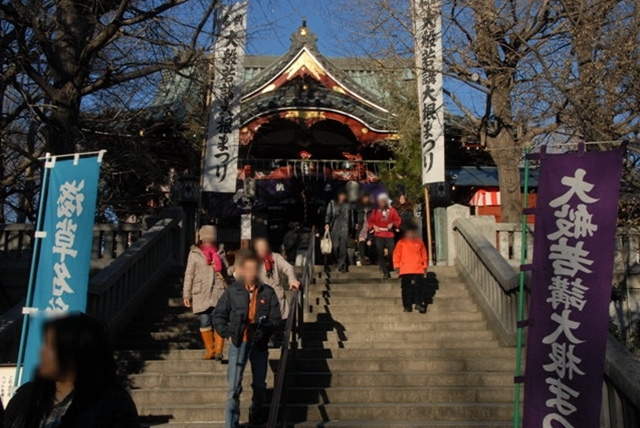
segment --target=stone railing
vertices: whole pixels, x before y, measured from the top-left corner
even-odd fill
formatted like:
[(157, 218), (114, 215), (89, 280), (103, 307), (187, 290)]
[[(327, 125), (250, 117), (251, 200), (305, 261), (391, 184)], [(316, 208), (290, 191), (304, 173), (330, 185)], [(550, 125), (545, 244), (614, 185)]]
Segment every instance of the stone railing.
[[(505, 259), (519, 264), (521, 260), (521, 254), (523, 242), (522, 235), (522, 228), (521, 224), (511, 223), (496, 223), (497, 243), (497, 247), (499, 252)], [(533, 254), (533, 249), (534, 225), (527, 225), (526, 252), (526, 260), (531, 262)]]
[(459, 218), (453, 223), (454, 231), (454, 241), (456, 256), (456, 265), (473, 292), (474, 296), (490, 320), (499, 337), (504, 344), (511, 346), (515, 345), (515, 335), (517, 331), (517, 307), (518, 275), (514, 269), (489, 240), (469, 219)]
[[(116, 258), (135, 243), (143, 234), (144, 228), (142, 224), (134, 224), (123, 223), (119, 224), (95, 224), (92, 254), (92, 260), (101, 259), (107, 261)], [(34, 224), (8, 224), (0, 226), (0, 261), (30, 260), (32, 255)]]
[(182, 228), (184, 217), (181, 209), (167, 209), (164, 216), (127, 250), (90, 280), (88, 307), (87, 313), (106, 323), (111, 334), (117, 334), (143, 302), (153, 288), (174, 266), (183, 264), (185, 255), (185, 237)]
[[(486, 315), (501, 341), (507, 345), (512, 346), (516, 343), (517, 319), (518, 273), (489, 240), (474, 224), (470, 219), (460, 218), (453, 223), (454, 242), (456, 255), (456, 266), (465, 279), (477, 302)], [(605, 364), (605, 376), (603, 380), (603, 397), (600, 428), (637, 428), (640, 424), (640, 361), (620, 343), (610, 335), (608, 340)], [(528, 292), (526, 305), (528, 308)]]
[[(154, 287), (172, 268), (183, 264), (186, 255), (185, 240), (183, 229), (184, 214), (180, 208), (171, 208), (165, 210), (157, 222), (118, 257), (90, 280), (87, 312), (105, 323), (114, 338), (147, 297)], [(0, 362), (15, 361), (21, 318), (22, 301), (0, 316)]]

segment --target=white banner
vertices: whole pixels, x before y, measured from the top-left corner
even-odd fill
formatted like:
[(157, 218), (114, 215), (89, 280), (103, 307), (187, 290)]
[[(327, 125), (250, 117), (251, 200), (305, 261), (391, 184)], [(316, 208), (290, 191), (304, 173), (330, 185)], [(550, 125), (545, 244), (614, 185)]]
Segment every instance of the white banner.
[(422, 153), (422, 185), (445, 181), (445, 153), (443, 79), (443, 69), (441, 0), (413, 0), (414, 4), (415, 52), (418, 75), (418, 88), (420, 100), (421, 137)]
[(14, 379), (16, 371), (16, 365), (9, 365), (5, 366), (0, 366), (0, 400), (5, 409), (7, 405), (13, 394), (14, 389)]
[(248, 2), (241, 1), (231, 5), (222, 5), (219, 12), (218, 28), (220, 32), (214, 47), (214, 73), (206, 152), (205, 154), (203, 190), (208, 192), (231, 193), (236, 193), (239, 145), (240, 109), (240, 100), (242, 95)]

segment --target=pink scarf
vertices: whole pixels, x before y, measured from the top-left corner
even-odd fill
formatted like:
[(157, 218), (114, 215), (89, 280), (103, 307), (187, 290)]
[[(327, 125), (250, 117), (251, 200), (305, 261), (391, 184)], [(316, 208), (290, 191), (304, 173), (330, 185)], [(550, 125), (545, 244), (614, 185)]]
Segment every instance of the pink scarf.
[(216, 272), (222, 272), (222, 261), (218, 252), (216, 246), (210, 245), (201, 245), (200, 248), (206, 258), (207, 264), (213, 266)]

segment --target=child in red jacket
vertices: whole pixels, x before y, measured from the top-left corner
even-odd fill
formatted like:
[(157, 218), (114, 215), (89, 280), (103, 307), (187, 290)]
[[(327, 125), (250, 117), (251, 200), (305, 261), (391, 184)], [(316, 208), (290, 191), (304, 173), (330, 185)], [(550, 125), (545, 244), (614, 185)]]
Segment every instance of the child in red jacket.
[(416, 226), (412, 225), (407, 228), (404, 236), (397, 244), (393, 256), (393, 264), (400, 277), (402, 290), (402, 300), (404, 308), (404, 312), (412, 312), (414, 306), (421, 313), (427, 313), (425, 301), (426, 295), (426, 288), (425, 275), (428, 269), (428, 262), (427, 251), (423, 241), (418, 235)]

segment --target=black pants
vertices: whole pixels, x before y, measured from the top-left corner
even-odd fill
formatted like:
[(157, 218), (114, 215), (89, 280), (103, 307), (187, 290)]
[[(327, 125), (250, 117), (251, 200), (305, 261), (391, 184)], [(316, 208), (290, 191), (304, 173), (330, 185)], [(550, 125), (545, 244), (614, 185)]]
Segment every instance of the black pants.
[(400, 276), (401, 281), (402, 297), (403, 306), (406, 308), (410, 308), (414, 305), (424, 305), (426, 297), (426, 284), (424, 276), (419, 274), (409, 274)]
[[(380, 267), (384, 275), (389, 275), (389, 264), (392, 264), (394, 248), (395, 248), (395, 243), (394, 238), (386, 238), (376, 237), (375, 242), (377, 250), (377, 254)], [(385, 255), (384, 251), (386, 247), (388, 254), (388, 260)], [(393, 266), (390, 267), (393, 269)]]
[(371, 261), (372, 258), (374, 258), (372, 253), (373, 251), (373, 245), (367, 245), (367, 241), (358, 241), (358, 250), (361, 262), (363, 262), (364, 257), (368, 257)]
[(332, 240), (333, 250), (338, 269), (346, 269), (348, 265), (347, 256), (348, 232), (337, 231), (332, 234)]

